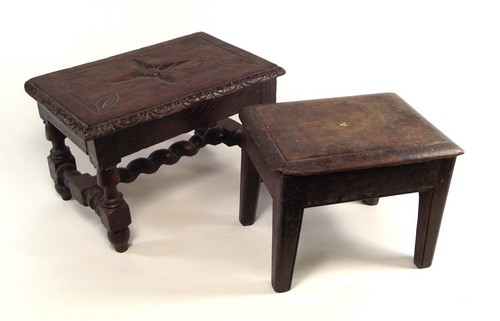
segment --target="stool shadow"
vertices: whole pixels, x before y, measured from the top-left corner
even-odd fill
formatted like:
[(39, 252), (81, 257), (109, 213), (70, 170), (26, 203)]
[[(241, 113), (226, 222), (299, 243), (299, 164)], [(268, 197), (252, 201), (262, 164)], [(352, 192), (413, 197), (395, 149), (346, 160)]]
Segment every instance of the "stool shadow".
[[(377, 215), (377, 207), (370, 207), (360, 202), (355, 202), (305, 209), (295, 267), (294, 283), (298, 283), (324, 266), (339, 266), (338, 270), (355, 266), (358, 270), (367, 267), (373, 268), (383, 266), (394, 268), (411, 269), (417, 269), (413, 262), (413, 256), (394, 250), (389, 247), (360, 241), (358, 232), (354, 229), (350, 231), (341, 227), (342, 217), (352, 215), (350, 209), (354, 210), (357, 215), (368, 215), (372, 217)], [(261, 216), (272, 215), (272, 198), (262, 183), (260, 192), (257, 210), (257, 221)], [(272, 219), (268, 219), (271, 225)]]
[(180, 159), (179, 162), (173, 165), (165, 165), (159, 168), (158, 172), (151, 174), (141, 174), (136, 181), (129, 184), (122, 183), (118, 185), (119, 190), (123, 193), (126, 200), (130, 200), (136, 203), (146, 203), (167, 194), (181, 189), (182, 187), (192, 185), (196, 182), (207, 177), (219, 175), (224, 170), (223, 161), (217, 157), (214, 151), (203, 149), (198, 153), (202, 155), (195, 155), (193, 159), (185, 157)]
[[(199, 181), (210, 179), (228, 172), (228, 167), (224, 160), (215, 149), (220, 146), (207, 146), (199, 151), (199, 153), (193, 157), (182, 157), (177, 164), (161, 166), (158, 171), (152, 174), (141, 174), (133, 183), (120, 183), (117, 188), (123, 195), (131, 210), (132, 221), (130, 243), (134, 245), (136, 230), (134, 222), (137, 217), (147, 217), (156, 213), (141, 210), (142, 207), (151, 204), (157, 204), (160, 208), (164, 195), (174, 195), (186, 187), (192, 186), (196, 185)], [(87, 222), (93, 226), (102, 227), (100, 220), (95, 214), (93, 210), (88, 207), (84, 207), (71, 198), (72, 210), (75, 212)], [(85, 157), (78, 149), (74, 148), (71, 150), (76, 150), (77, 163), (82, 171), (95, 176), (95, 170), (87, 165), (84, 160), (78, 160)], [(125, 159), (117, 167), (126, 166), (129, 161), (138, 157), (142, 157), (155, 150), (161, 146), (154, 146), (141, 152), (142, 155), (131, 155), (129, 159)], [(233, 175), (236, 182), (239, 178), (239, 169), (235, 169)], [(162, 208), (163, 212), (173, 210), (171, 206)], [(188, 135), (177, 137), (175, 141), (188, 137)], [(103, 232), (103, 242), (107, 242), (107, 237)], [(157, 213), (157, 218), (161, 217), (161, 213)], [(234, 197), (238, 197), (238, 192), (235, 192)], [(229, 148), (224, 145), (219, 148)], [(237, 221), (237, 212), (235, 218)]]
[[(392, 249), (388, 246), (380, 245), (380, 242), (363, 242), (359, 237), (360, 232), (356, 230), (354, 226), (349, 226), (353, 229), (347, 229), (343, 227), (342, 220), (350, 215), (365, 215), (372, 219), (381, 213), (377, 208), (368, 206), (360, 201), (305, 209), (294, 273), (294, 283), (297, 284), (311, 275), (317, 270), (324, 270), (325, 266), (332, 267), (338, 271), (356, 269), (378, 269), (385, 267), (400, 269), (417, 269), (413, 262), (413, 255)], [(272, 215), (272, 198), (262, 184), (257, 209), (257, 221), (261, 216)], [(414, 244), (409, 244), (411, 251)], [(271, 230), (271, 219), (269, 220)], [(380, 224), (382, 227), (386, 222)]]
[[(320, 270), (325, 266), (333, 266), (336, 271), (358, 269), (379, 269), (383, 267), (410, 269), (417, 269), (413, 263), (413, 256), (393, 250), (389, 247), (371, 242), (364, 242), (360, 237), (362, 233), (353, 228), (351, 229), (342, 228), (342, 216), (351, 214), (345, 212), (346, 207), (337, 212), (335, 206), (327, 206), (320, 210), (316, 209), (309, 211), (305, 208), (304, 217), (295, 268), (294, 282), (298, 283), (306, 278), (316, 270)], [(363, 215), (376, 215), (368, 207)], [(362, 215), (358, 213), (354, 215)]]
[[(196, 291), (196, 296), (203, 297), (217, 295), (260, 295), (273, 293), (270, 281), (269, 261), (270, 257), (270, 242), (263, 241), (256, 243), (255, 239), (261, 239), (258, 231), (246, 230), (239, 224), (236, 207), (233, 215), (221, 214), (216, 209), (207, 207), (203, 213), (195, 212), (189, 210), (182, 210), (166, 215), (152, 213), (151, 221), (155, 221), (157, 228), (153, 237), (137, 243), (134, 241), (126, 254), (153, 265), (161, 265), (164, 271), (159, 272), (157, 277), (165, 285), (164, 292), (168, 295), (177, 295), (188, 292)], [(186, 280), (179, 284), (179, 279)]]

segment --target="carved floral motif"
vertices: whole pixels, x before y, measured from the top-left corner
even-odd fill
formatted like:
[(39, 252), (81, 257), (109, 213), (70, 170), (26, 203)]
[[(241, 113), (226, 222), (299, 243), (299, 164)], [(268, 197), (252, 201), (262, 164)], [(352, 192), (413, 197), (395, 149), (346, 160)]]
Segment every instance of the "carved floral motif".
[(100, 98), (94, 103), (92, 103), (92, 105), (97, 113), (100, 113), (115, 106), (119, 101), (119, 93), (115, 92), (106, 95)]

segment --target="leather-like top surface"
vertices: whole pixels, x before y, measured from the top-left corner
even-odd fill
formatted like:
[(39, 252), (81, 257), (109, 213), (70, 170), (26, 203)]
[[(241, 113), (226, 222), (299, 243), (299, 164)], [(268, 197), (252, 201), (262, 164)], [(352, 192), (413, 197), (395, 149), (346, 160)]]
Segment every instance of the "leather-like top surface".
[(308, 174), (341, 171), (379, 166), (390, 166), (459, 155), (464, 152), (398, 96), (390, 93), (370, 95), (253, 106), (242, 113), (242, 120), (255, 141), (268, 155), (264, 155), (272, 169), (295, 174)]

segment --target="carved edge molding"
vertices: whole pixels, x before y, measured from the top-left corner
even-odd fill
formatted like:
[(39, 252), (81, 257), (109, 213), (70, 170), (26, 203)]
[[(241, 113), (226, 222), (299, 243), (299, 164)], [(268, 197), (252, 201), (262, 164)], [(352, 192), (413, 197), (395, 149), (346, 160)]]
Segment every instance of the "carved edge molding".
[(30, 81), (25, 82), (25, 90), (31, 96), (40, 104), (47, 109), (70, 129), (86, 141), (102, 137), (118, 131), (122, 129), (166, 116), (175, 108), (181, 107), (182, 110), (200, 101), (213, 99), (227, 95), (252, 85), (276, 78), (285, 74), (285, 70), (278, 66), (276, 66), (271, 69), (263, 72), (256, 73), (239, 80), (196, 93), (179, 98), (174, 101), (164, 105), (155, 106), (134, 114), (115, 119), (90, 127), (85, 124), (65, 108)]
[(62, 121), (65, 125), (79, 136), (84, 137), (87, 130), (88, 126), (72, 114), (68, 112), (66, 108), (62, 107), (59, 103), (50, 98), (50, 96), (30, 81), (27, 81), (24, 86), (26, 92), (37, 101), (39, 105), (45, 108), (57, 118)]

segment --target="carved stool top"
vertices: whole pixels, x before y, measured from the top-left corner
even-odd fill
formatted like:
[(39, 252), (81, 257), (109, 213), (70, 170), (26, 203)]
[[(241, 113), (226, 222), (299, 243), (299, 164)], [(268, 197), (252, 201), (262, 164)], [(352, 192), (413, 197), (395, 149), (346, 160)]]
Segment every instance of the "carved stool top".
[(196, 102), (217, 98), (254, 84), (278, 77), (284, 73), (283, 69), (261, 58), (204, 33), (194, 34), (86, 64), (36, 77), (26, 82), (25, 87), (27, 92), (81, 138), (89, 140), (104, 136), (125, 128), (170, 115), (187, 108)]
[(252, 140), (262, 153), (265, 161), (271, 170), (293, 175), (309, 175), (407, 164), (457, 156), (463, 153), (461, 149), (426, 120), (398, 96), (390, 93), (317, 100), (260, 105), (246, 108), (240, 113), (240, 117)]

